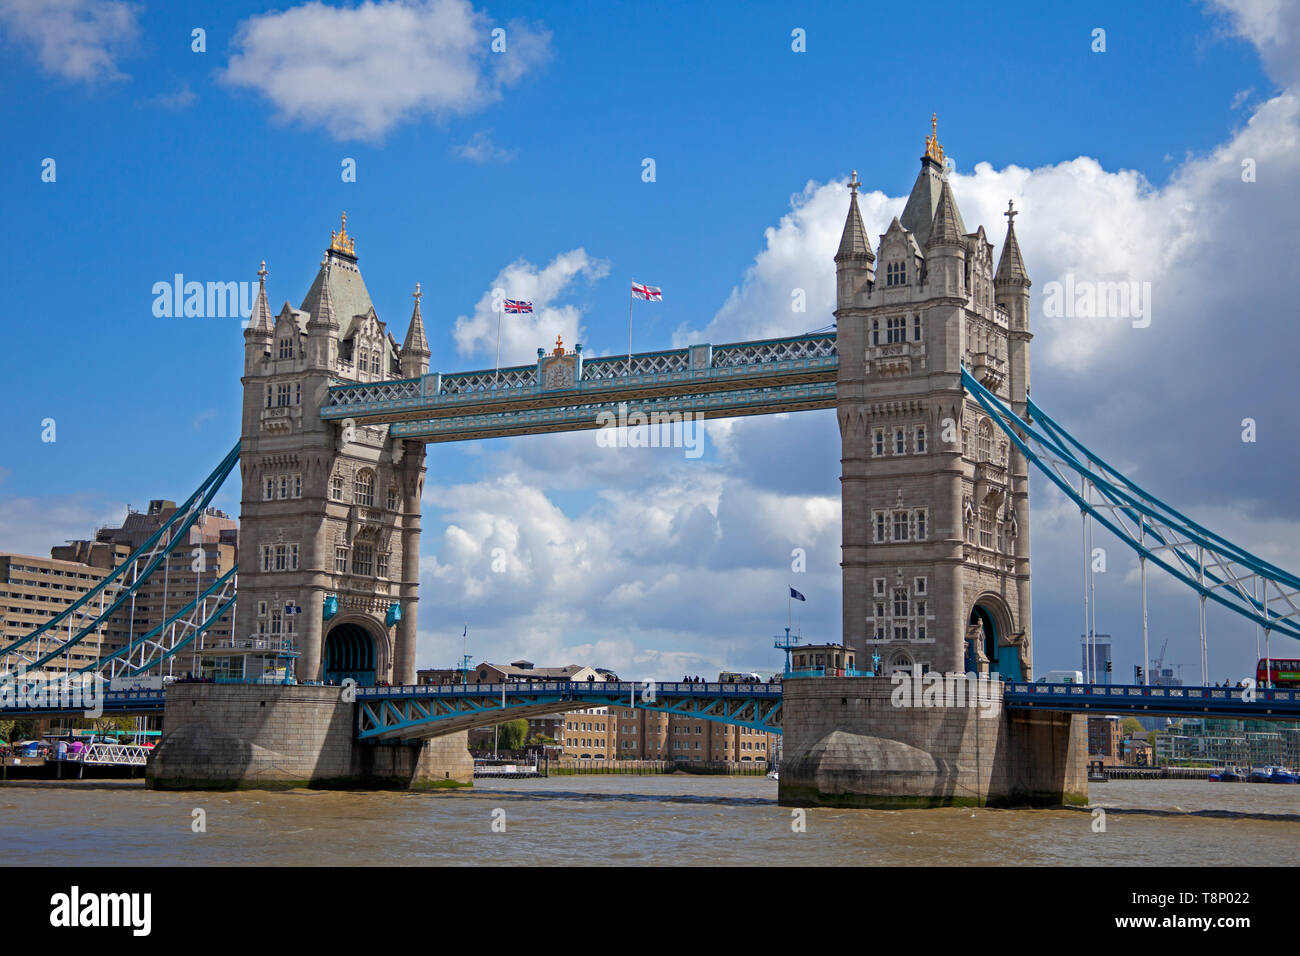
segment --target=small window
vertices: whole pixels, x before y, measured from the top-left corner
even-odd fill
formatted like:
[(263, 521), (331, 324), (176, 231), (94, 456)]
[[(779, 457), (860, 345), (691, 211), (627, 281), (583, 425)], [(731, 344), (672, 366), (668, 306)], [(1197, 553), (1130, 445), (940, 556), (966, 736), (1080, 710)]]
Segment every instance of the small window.
[(918, 314), (913, 317), (913, 340), (919, 342), (921, 339), (921, 318)]
[(387, 492), (387, 506), (388, 510), (393, 511), (397, 510), (398, 506), (398, 498), (396, 489), (390, 486)]
[(925, 540), (927, 532), (927, 514), (926, 509), (918, 509), (916, 513), (916, 540)]
[(332, 500), (343, 501), (344, 481), (342, 475), (334, 475), (331, 480), (331, 496)]
[(905, 317), (900, 316), (886, 319), (887, 342), (890, 344), (901, 344), (905, 342), (906, 336)]
[(264, 500), (272, 500), (274, 496), (274, 492), (275, 482), (273, 477), (268, 476), (265, 480), (264, 489)]
[(354, 504), (369, 507), (373, 507), (375, 475), (370, 469), (365, 469), (357, 473), (354, 480)]
[(893, 513), (893, 540), (896, 542), (901, 542), (909, 540), (908, 527), (908, 513), (905, 511), (898, 511)]
[(284, 499), (289, 496), (289, 476), (279, 476), (279, 498)]
[(301, 498), (302, 494), (302, 475), (295, 475), (293, 478), (293, 498)]
[(906, 453), (905, 444), (905, 432), (901, 429), (897, 429), (895, 433), (895, 454), (902, 455)]
[(878, 428), (874, 430), (873, 441), (873, 454), (876, 456), (883, 456), (885, 453), (885, 438), (883, 429)]
[(348, 566), (348, 549), (345, 547), (336, 547), (335, 567), (335, 571), (339, 573), (346, 573)]
[(926, 450), (926, 431), (925, 426), (916, 426), (914, 434), (914, 454), (923, 454)]
[(874, 346), (880, 346), (880, 324), (878, 319), (873, 319), (872, 324), (872, 339), (871, 344)]
[(887, 522), (886, 515), (882, 512), (877, 512), (875, 522), (875, 541), (879, 543), (887, 541)]

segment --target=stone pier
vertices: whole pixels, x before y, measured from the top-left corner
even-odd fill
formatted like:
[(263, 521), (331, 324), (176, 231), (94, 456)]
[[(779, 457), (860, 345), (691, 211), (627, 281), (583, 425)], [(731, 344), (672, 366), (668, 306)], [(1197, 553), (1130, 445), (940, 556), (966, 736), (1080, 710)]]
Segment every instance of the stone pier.
[(783, 689), (784, 758), (780, 767), (779, 800), (781, 805), (886, 808), (957, 806), (1054, 806), (1087, 804), (1087, 740), (1085, 719), (1077, 715), (1005, 709), (1000, 682), (969, 683), (965, 706), (927, 706), (925, 694), (902, 705), (890, 678), (815, 678), (786, 680)]
[(343, 700), (344, 688), (335, 686), (176, 683), (167, 688), (162, 737), (146, 767), (147, 785), (154, 789), (284, 789), (293, 787), (379, 789), (429, 789), (473, 785), (473, 765), (464, 731), (416, 743), (362, 743), (355, 740), (355, 704)]

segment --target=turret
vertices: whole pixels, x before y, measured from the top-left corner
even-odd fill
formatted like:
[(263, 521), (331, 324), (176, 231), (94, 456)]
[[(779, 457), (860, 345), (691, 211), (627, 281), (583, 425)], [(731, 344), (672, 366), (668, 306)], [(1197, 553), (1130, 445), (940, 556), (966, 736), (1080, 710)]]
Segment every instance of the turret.
[(428, 373), (430, 352), (422, 320), (420, 300), (423, 295), (418, 282), (413, 294), (414, 306), (406, 337), (401, 349), (400, 356), (401, 373), (403, 378), (415, 378)]
[(860, 184), (854, 169), (849, 185), (851, 196), (850, 205), (838, 250), (834, 258), (837, 271), (837, 309), (857, 305), (857, 295), (867, 290), (874, 281), (875, 257), (866, 236), (857, 201), (857, 191)]
[(965, 270), (966, 244), (960, 217), (949, 184), (945, 178), (941, 185), (938, 201), (925, 246), (925, 262), (927, 291), (932, 295), (961, 296), (965, 295)]
[(262, 373), (265, 358), (271, 353), (273, 337), (273, 325), (266, 292), (265, 280), (268, 273), (263, 259), (258, 270), (259, 280), (259, 290), (253, 306), (248, 325), (244, 331), (245, 345), (245, 356), (244, 373), (246, 376)]
[(335, 369), (337, 357), (339, 324), (334, 311), (330, 289), (329, 276), (330, 265), (328, 253), (321, 262), (322, 272), (318, 305), (306, 325), (308, 340), (307, 350), (309, 367), (313, 369), (322, 369), (332, 374)]

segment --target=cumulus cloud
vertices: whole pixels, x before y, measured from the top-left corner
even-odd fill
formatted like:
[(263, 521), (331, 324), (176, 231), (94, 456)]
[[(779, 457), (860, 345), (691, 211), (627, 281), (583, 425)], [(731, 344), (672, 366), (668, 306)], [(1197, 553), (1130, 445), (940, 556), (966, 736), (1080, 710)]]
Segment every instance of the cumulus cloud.
[(475, 112), (500, 99), (503, 90), (545, 63), (550, 54), (550, 33), (519, 19), (505, 25), (506, 51), (491, 53), (493, 22), (465, 0), (370, 0), (354, 8), (336, 8), (314, 0), (296, 7), (255, 16), (239, 24), (234, 40), (234, 52), (222, 76), (228, 84), (258, 91), (276, 107), (282, 119), (322, 128), (338, 140), (378, 140), (400, 124), (428, 116), (438, 119)]
[[(581, 307), (559, 301), (571, 293), (579, 282), (593, 283), (608, 274), (609, 264), (578, 248), (558, 255), (544, 267), (540, 268), (521, 258), (501, 270), (475, 306), (474, 315), (458, 317), (452, 331), (461, 356), (494, 357), (499, 324), (502, 367), (535, 361), (537, 342), (552, 342), (558, 334), (571, 346), (581, 341)], [(530, 314), (501, 314), (501, 301), (506, 298), (533, 302), (534, 311)]]
[(0, 0), (0, 22), (13, 40), (30, 48), (45, 72), (69, 81), (89, 83), (126, 79), (116, 64), (121, 56), (135, 44), (140, 32), (137, 16), (141, 8), (137, 4), (112, 0)]
[(480, 165), (501, 164), (512, 160), (517, 156), (517, 151), (497, 146), (492, 140), (490, 130), (481, 130), (474, 133), (467, 142), (455, 148), (454, 152), (459, 157)]

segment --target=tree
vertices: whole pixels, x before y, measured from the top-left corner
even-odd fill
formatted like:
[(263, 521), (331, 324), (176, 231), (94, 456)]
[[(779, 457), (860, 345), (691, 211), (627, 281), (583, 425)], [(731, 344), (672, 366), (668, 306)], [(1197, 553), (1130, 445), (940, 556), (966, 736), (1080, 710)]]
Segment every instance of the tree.
[(1131, 736), (1141, 733), (1143, 729), (1139, 720), (1134, 717), (1125, 717), (1121, 723), (1121, 731), (1126, 736)]
[(526, 719), (522, 718), (510, 721), (498, 725), (498, 748), (504, 750), (517, 750), (522, 747), (527, 737), (528, 723)]

